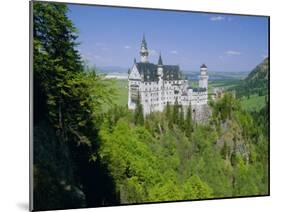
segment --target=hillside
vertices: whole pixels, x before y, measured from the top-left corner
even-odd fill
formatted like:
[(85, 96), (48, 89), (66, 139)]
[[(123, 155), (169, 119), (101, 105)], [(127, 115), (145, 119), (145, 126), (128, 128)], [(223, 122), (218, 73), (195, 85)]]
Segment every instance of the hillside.
[(263, 60), (263, 62), (256, 66), (242, 82), (240, 85), (235, 88), (237, 96), (238, 97), (253, 95), (266, 96), (268, 95), (268, 88), (269, 68), (269, 63), (268, 58), (267, 58)]
[(246, 79), (244, 80), (247, 82), (252, 83), (256, 81), (264, 81), (268, 80), (269, 66), (268, 58), (265, 58), (263, 62), (255, 67), (250, 73)]

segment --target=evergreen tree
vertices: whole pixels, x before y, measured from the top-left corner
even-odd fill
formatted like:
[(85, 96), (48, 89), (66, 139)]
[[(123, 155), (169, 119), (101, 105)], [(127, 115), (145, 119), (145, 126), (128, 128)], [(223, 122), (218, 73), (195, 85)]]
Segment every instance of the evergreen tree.
[(166, 111), (166, 115), (167, 119), (169, 119), (171, 115), (171, 107), (169, 102), (167, 102)]
[(174, 124), (178, 124), (179, 122), (179, 108), (178, 99), (176, 98), (173, 108), (173, 122)]
[(185, 122), (185, 132), (188, 138), (189, 136), (190, 138), (192, 131), (192, 112), (191, 105), (189, 105), (187, 110)]
[(171, 130), (173, 124), (173, 120), (172, 115), (171, 106), (169, 102), (167, 102), (166, 111), (166, 118), (168, 122), (168, 126)]
[(184, 123), (185, 125), (184, 121), (185, 123), (184, 118), (185, 118), (184, 115), (184, 110), (182, 106), (180, 107), (179, 122), (179, 127), (182, 129), (184, 129)]
[[(33, 52), (34, 64), (34, 124), (35, 134), (40, 134), (37, 132), (55, 132), (53, 137), (44, 134), (36, 140), (37, 144), (34, 153), (34, 166), (36, 170), (34, 174), (34, 182), (37, 186), (34, 187), (35, 209), (47, 209), (75, 207), (79, 207), (83, 206), (81, 202), (82, 197), (73, 196), (69, 197), (74, 191), (65, 194), (64, 185), (60, 184), (61, 180), (72, 179), (73, 184), (69, 184), (74, 188), (82, 187), (85, 189), (81, 193), (85, 196), (88, 206), (99, 204), (107, 201), (105, 195), (101, 193), (100, 185), (106, 182), (101, 183), (100, 176), (104, 173), (98, 163), (89, 162), (92, 154), (97, 151), (98, 141), (98, 130), (97, 117), (101, 111), (102, 102), (110, 101), (111, 91), (102, 79), (92, 71), (84, 72), (83, 67), (83, 63), (76, 47), (77, 30), (67, 16), (68, 9), (66, 4), (59, 3), (33, 2), (34, 8), (33, 18), (34, 22), (33, 30), (34, 46)], [(50, 156), (63, 158), (66, 162), (58, 167), (58, 161), (52, 160), (48, 160)], [(47, 166), (49, 170), (54, 170), (55, 174), (51, 172), (45, 172)], [(45, 181), (40, 180), (40, 176), (46, 179)], [(48, 149), (44, 148), (44, 145), (48, 145)], [(107, 179), (105, 175), (101, 178)], [(59, 201), (52, 201), (57, 198)], [(44, 189), (49, 187), (53, 189)]]
[(143, 109), (140, 99), (141, 97), (139, 92), (138, 91), (138, 95), (136, 103), (135, 116), (135, 124), (138, 125), (136, 124), (143, 125), (144, 123), (144, 118)]

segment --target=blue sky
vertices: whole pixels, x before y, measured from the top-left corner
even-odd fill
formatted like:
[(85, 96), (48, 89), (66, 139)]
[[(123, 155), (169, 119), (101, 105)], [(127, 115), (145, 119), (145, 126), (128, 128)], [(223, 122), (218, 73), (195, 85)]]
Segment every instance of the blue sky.
[(206, 63), (210, 71), (250, 71), (268, 55), (268, 22), (266, 17), (242, 16), (219, 14), (196, 13), (153, 10), (134, 9), (76, 5), (71, 4), (69, 8), (68, 16), (74, 23), (79, 32), (79, 36), (78, 41), (81, 43), (79, 47), (81, 54), (91, 65), (102, 66), (117, 66), (127, 68), (131, 67), (135, 56), (139, 61), (139, 49), (143, 33), (145, 33), (147, 43), (150, 50), (149, 61), (156, 62), (158, 58), (159, 52), (161, 52), (164, 64), (179, 64), (182, 70), (191, 71), (199, 70), (201, 64)]

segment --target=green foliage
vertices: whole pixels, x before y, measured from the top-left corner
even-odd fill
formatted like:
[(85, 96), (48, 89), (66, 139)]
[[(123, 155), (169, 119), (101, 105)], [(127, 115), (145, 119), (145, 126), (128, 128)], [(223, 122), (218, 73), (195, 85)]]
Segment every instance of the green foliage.
[[(143, 189), (153, 184), (152, 180), (156, 178), (154, 170), (156, 169), (157, 165), (156, 157), (151, 152), (151, 150), (148, 145), (149, 142), (153, 143), (153, 139), (147, 131), (142, 127), (133, 127), (129, 125), (127, 121), (121, 118), (116, 125), (111, 133), (107, 127), (103, 126), (100, 132), (101, 137), (103, 140), (99, 154), (103, 162), (108, 164), (109, 169), (114, 177), (115, 181), (117, 185), (117, 189), (120, 193), (121, 200), (128, 204), (138, 200), (131, 200), (134, 196), (138, 199), (144, 200), (144, 197), (135, 194), (138, 191), (144, 192), (140, 188), (141, 184)], [(133, 192), (134, 194), (128, 194), (129, 191)], [(125, 186), (129, 184), (129, 188)]]
[(166, 111), (166, 115), (168, 122), (169, 127), (171, 128), (173, 124), (172, 113), (172, 108), (169, 102), (167, 102)]
[[(102, 125), (101, 135), (101, 147), (100, 156), (105, 164), (109, 164), (109, 170), (115, 181), (121, 203), (125, 203), (165, 201), (189, 199), (201, 199), (217, 197), (266, 194), (268, 178), (267, 171), (267, 151), (265, 137), (258, 137), (262, 140), (257, 147), (255, 124), (251, 115), (241, 109), (238, 101), (230, 94), (226, 94), (220, 101), (212, 103), (213, 113), (209, 124), (201, 125), (193, 125), (190, 106), (186, 114), (186, 118), (182, 119), (182, 113), (179, 107), (175, 107), (168, 104), (164, 113), (153, 113), (146, 117), (144, 126), (135, 123), (131, 118), (130, 112), (126, 113), (119, 117), (112, 130), (107, 124)], [(230, 140), (226, 140), (225, 133), (229, 134)], [(220, 130), (216, 130), (216, 125), (220, 126)], [(257, 156), (262, 153), (263, 157)], [(175, 114), (179, 119), (174, 118)], [(245, 186), (246, 182), (250, 183)]]
[(45, 102), (48, 118), (56, 129), (61, 139), (65, 140), (69, 137), (75, 137), (78, 142), (90, 145), (86, 130), (91, 127), (93, 118), (100, 109), (103, 101), (110, 101), (110, 96), (111, 90), (106, 89), (105, 81), (100, 80), (100, 77), (96, 76), (95, 71), (83, 72), (83, 66), (79, 54), (75, 48), (76, 44), (75, 39), (77, 38), (76, 31), (70, 20), (66, 17), (67, 7), (63, 4), (54, 4), (34, 2), (34, 69), (35, 87), (38, 87), (41, 94), (40, 98)]
[(184, 199), (204, 199), (211, 198), (212, 196), (212, 190), (206, 183), (202, 182), (200, 178), (199, 177), (195, 175), (196, 176), (191, 176), (191, 177), (187, 179), (183, 186), (184, 194)]
[(139, 92), (138, 95), (136, 104), (135, 115), (135, 124), (138, 124), (143, 125), (144, 123), (144, 118), (143, 109), (140, 99), (141, 98)]
[(175, 103), (173, 106), (173, 117), (172, 115), (173, 119), (173, 123), (175, 124), (179, 124), (179, 106), (178, 101), (176, 98)]
[(264, 96), (268, 96), (268, 89), (269, 63), (269, 59), (265, 57), (264, 61), (255, 67), (246, 78), (246, 79), (240, 82), (242, 83), (231, 89), (235, 90), (236, 92), (237, 97), (240, 98), (244, 96), (246, 97), (250, 97), (252, 95)]
[(219, 99), (216, 103), (217, 104), (212, 105), (213, 109), (213, 121), (225, 121), (228, 119), (232, 119), (234, 110), (235, 111), (240, 110), (241, 107), (239, 102), (235, 100), (235, 99), (231, 93), (226, 93), (223, 98)]
[(266, 96), (253, 95), (249, 95), (249, 98), (243, 97), (241, 99), (241, 106), (243, 110), (252, 111), (259, 111), (265, 106), (266, 102)]
[[(102, 105), (106, 102), (110, 103), (113, 92), (107, 84), (101, 77), (96, 75), (94, 70), (83, 70), (83, 63), (76, 48), (77, 31), (66, 15), (68, 9), (65, 4), (40, 2), (33, 2), (34, 6), (34, 46), (34, 74), (34, 140), (36, 140), (36, 147), (34, 151), (34, 180), (37, 185), (34, 189), (34, 209), (38, 210), (70, 208), (88, 206), (107, 203), (109, 197), (103, 194), (101, 190), (97, 190), (93, 193), (93, 188), (97, 188), (98, 184), (94, 180), (108, 179), (104, 167), (99, 166), (99, 159), (92, 160), (95, 152), (97, 151), (99, 139), (97, 135), (99, 117), (102, 110)], [(36, 136), (42, 131), (51, 132), (50, 135)], [(100, 195), (103, 200), (97, 198), (95, 195)], [(90, 176), (94, 182), (89, 181)], [(112, 196), (111, 202), (114, 201)], [(110, 187), (108, 193), (110, 194)]]
[(184, 127), (186, 134), (187, 137), (190, 137), (192, 132), (192, 116), (191, 105), (189, 105), (186, 115), (186, 119), (184, 123)]
[(255, 169), (255, 168), (251, 166), (247, 166), (244, 161), (240, 156), (238, 159), (238, 163), (236, 167), (235, 174), (234, 190), (234, 194), (238, 196), (248, 196), (253, 194), (260, 194), (259, 191), (258, 187), (259, 187), (256, 181), (260, 181), (258, 174)]

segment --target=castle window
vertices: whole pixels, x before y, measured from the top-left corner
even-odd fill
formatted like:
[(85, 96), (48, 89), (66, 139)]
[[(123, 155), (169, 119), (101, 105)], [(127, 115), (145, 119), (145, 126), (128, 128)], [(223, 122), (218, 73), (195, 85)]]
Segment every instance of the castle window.
[(139, 86), (137, 85), (132, 85), (130, 86), (131, 94), (131, 98), (132, 102), (136, 102), (138, 97), (139, 90)]

